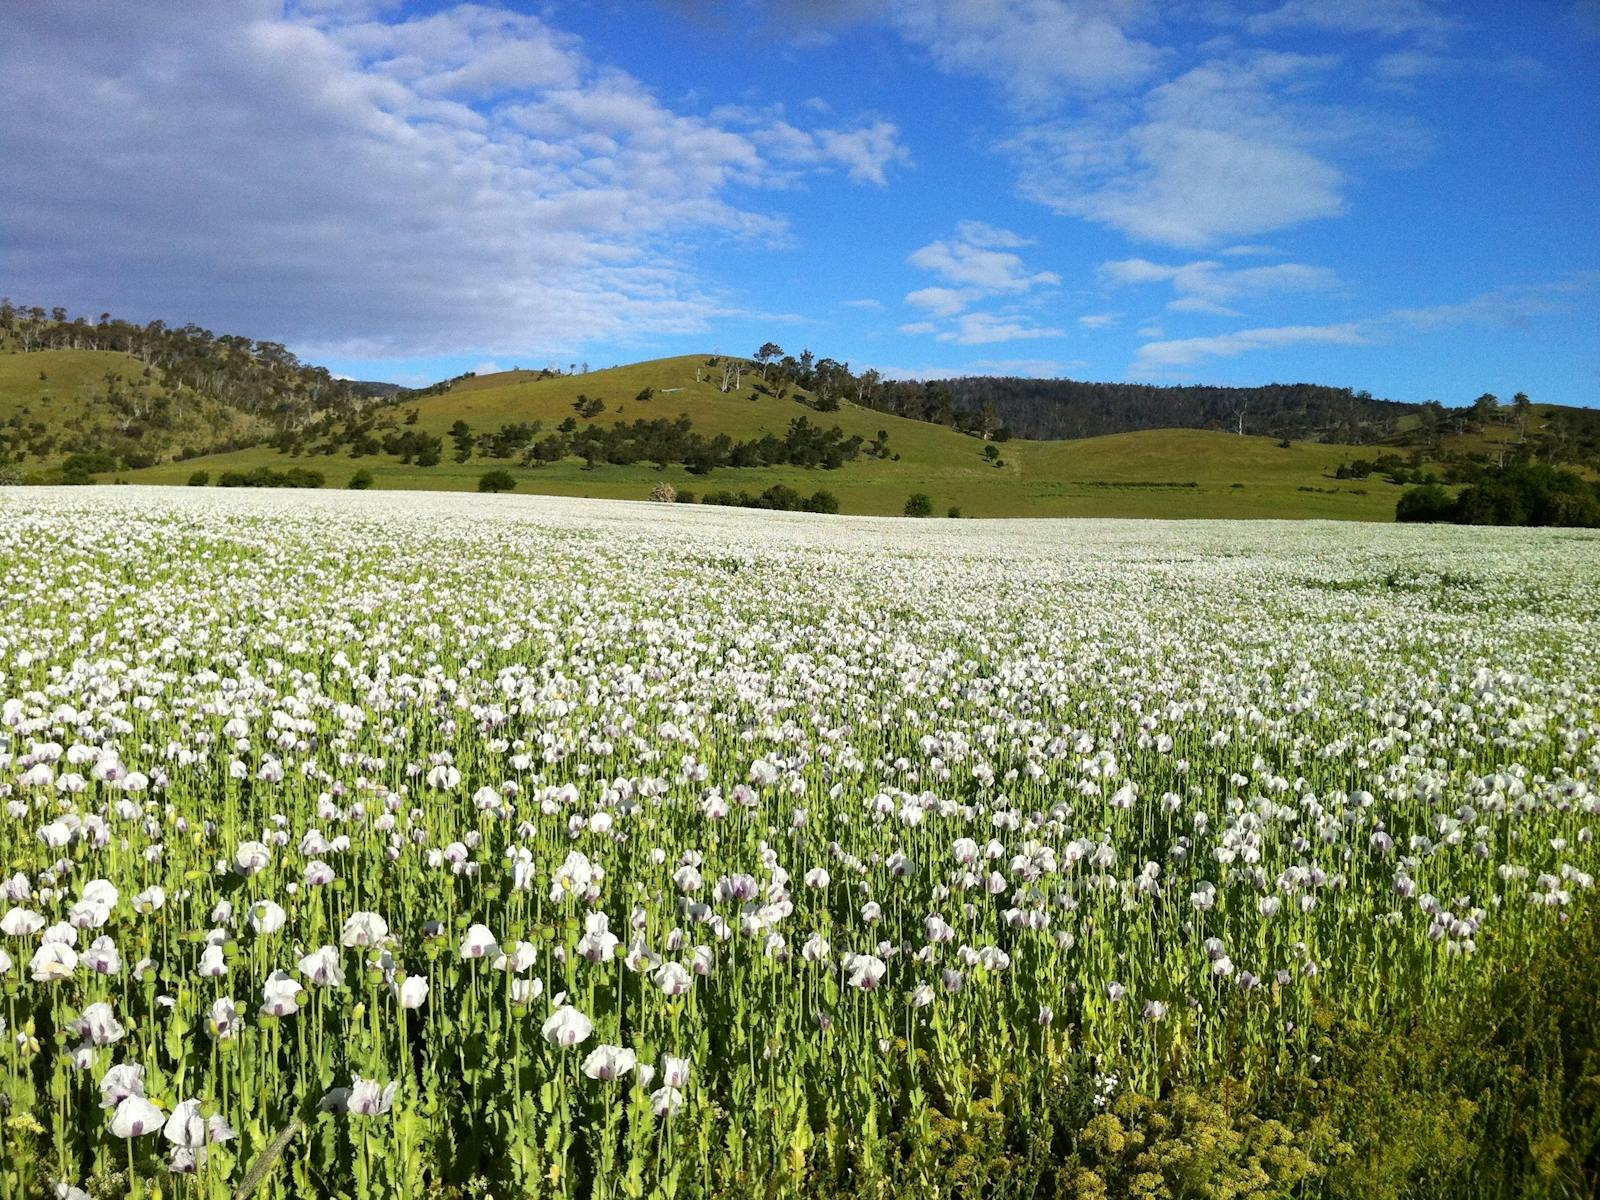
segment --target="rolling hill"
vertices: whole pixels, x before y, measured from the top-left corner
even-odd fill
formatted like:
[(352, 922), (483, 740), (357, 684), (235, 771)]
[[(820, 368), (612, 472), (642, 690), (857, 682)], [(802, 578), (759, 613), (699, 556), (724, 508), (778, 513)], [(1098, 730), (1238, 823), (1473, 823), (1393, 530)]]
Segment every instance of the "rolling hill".
[[(836, 495), (844, 512), (895, 515), (914, 491), (928, 494), (938, 515), (958, 506), (964, 516), (1300, 517), (1389, 521), (1401, 488), (1376, 478), (1352, 483), (1331, 478), (1339, 463), (1371, 451), (1367, 448), (1297, 442), (1286, 449), (1271, 439), (1201, 430), (1153, 430), (1070, 441), (988, 441), (950, 428), (841, 402), (837, 411), (819, 413), (804, 390), (780, 397), (754, 391), (760, 372), (748, 369), (739, 392), (722, 392), (720, 370), (708, 356), (684, 356), (575, 375), (512, 372), (463, 378), (437, 394), (408, 399), (368, 415), (385, 437), (404, 432), (440, 439), (447, 451), (439, 464), (422, 467), (383, 453), (353, 457), (338, 436), (308, 439), (295, 454), (263, 446), (105, 476), (134, 482), (183, 483), (203, 469), (214, 483), (223, 472), (296, 466), (321, 472), (337, 488), (365, 468), (378, 488), (473, 490), (486, 470), (507, 469), (523, 492), (644, 500), (658, 482), (703, 495), (709, 491), (758, 492), (779, 483), (807, 495), (822, 488)], [(863, 454), (834, 470), (796, 466), (722, 467), (700, 476), (679, 465), (601, 463), (591, 468), (575, 456), (535, 467), (476, 453), (457, 463), (449, 431), (460, 421), (479, 439), (509, 425), (539, 422), (541, 437), (570, 419), (581, 429), (686, 416), (702, 434), (744, 441), (781, 433), (797, 418), (886, 448), (882, 455)], [(605, 409), (588, 420), (576, 415), (581, 398), (604, 401)]]
[(0, 481), (241, 482), (306, 482), (320, 475), (324, 486), (471, 490), (496, 469), (521, 491), (643, 500), (661, 483), (706, 501), (748, 502), (776, 488), (770, 503), (873, 514), (900, 513), (913, 493), (926, 494), (934, 514), (1263, 517), (1389, 520), (1404, 485), (1427, 473), (1450, 485), (1519, 456), (1600, 474), (1600, 411), (1544, 405), (1498, 406), (1490, 396), (1473, 408), (1396, 404), (1344, 389), (1298, 384), (1242, 389), (1015, 379), (888, 380), (806, 351), (797, 359), (768, 343), (754, 360), (691, 354), (573, 375), (544, 370), (461, 376), (420, 390), (340, 379), (299, 360), (282, 345), (188, 326), (84, 318), (0, 301)]
[(256, 417), (183, 387), (170, 387), (141, 360), (126, 352), (92, 349), (46, 349), (25, 353), (0, 353), (0, 463), (8, 459), (52, 465), (75, 453), (103, 453), (128, 464), (154, 463), (188, 451), (251, 443), (265, 436), (270, 426)]

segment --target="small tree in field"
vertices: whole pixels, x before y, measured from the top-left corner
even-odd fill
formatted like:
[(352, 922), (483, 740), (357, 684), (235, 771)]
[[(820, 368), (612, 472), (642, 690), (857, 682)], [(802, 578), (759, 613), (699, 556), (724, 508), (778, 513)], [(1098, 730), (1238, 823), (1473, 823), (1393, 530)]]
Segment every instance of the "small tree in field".
[(656, 484), (650, 492), (649, 499), (654, 502), (667, 503), (677, 503), (678, 496), (677, 491), (673, 485), (664, 481)]
[(496, 493), (512, 491), (516, 485), (516, 481), (509, 471), (498, 469), (485, 473), (479, 480), (478, 489), (479, 493)]
[(914, 493), (907, 499), (904, 509), (904, 515), (908, 517), (927, 517), (931, 516), (933, 509), (931, 498), (925, 493)]

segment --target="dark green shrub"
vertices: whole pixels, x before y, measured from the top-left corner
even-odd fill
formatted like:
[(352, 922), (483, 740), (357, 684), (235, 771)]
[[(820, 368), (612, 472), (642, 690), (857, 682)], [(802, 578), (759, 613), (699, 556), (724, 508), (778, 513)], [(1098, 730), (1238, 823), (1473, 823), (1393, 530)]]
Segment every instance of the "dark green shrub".
[(348, 489), (357, 490), (364, 490), (369, 489), (373, 486), (374, 478), (372, 473), (369, 469), (361, 468), (351, 478), (347, 486)]
[(1445, 522), (1453, 520), (1456, 509), (1456, 501), (1438, 484), (1427, 484), (1406, 491), (1396, 504), (1396, 520), (1400, 522)]
[(516, 485), (516, 481), (509, 471), (502, 469), (496, 469), (488, 472), (481, 476), (478, 485), (478, 492), (483, 493), (500, 493), (512, 491)]
[(805, 507), (807, 511), (824, 514), (837, 514), (840, 510), (840, 504), (838, 499), (832, 492), (825, 490), (817, 490), (806, 502)]
[(75, 452), (63, 461), (61, 468), (61, 483), (71, 485), (85, 485), (94, 483), (94, 475), (116, 470), (119, 462), (111, 455), (102, 451)]
[(913, 493), (907, 500), (904, 507), (904, 515), (908, 517), (930, 517), (934, 508), (931, 499), (926, 493)]
[(187, 481), (187, 485), (193, 487), (204, 487), (208, 485), (210, 481), (210, 473), (206, 470), (197, 470), (190, 475)]
[(273, 487), (320, 488), (324, 482), (324, 476), (319, 472), (293, 466), (283, 473), (264, 466), (247, 472), (232, 470), (223, 472), (218, 479), (218, 487)]

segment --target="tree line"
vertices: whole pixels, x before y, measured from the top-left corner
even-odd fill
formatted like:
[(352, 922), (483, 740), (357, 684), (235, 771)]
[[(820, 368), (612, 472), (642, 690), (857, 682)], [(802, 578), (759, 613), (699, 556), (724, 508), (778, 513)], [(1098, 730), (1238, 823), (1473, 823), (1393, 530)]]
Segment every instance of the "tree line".
[(219, 334), (192, 323), (172, 328), (160, 319), (140, 324), (102, 313), (93, 321), (60, 307), (18, 306), (9, 299), (0, 299), (0, 347), (26, 352), (40, 350), (101, 350), (130, 354), (148, 367), (169, 393), (192, 393), (287, 428), (320, 413), (358, 411), (378, 399), (402, 392), (396, 385), (336, 379), (326, 368), (303, 363), (281, 343), (228, 334)]
[(1533, 461), (1519, 461), (1502, 468), (1485, 469), (1456, 496), (1437, 483), (1428, 483), (1405, 492), (1397, 503), (1396, 520), (1403, 522), (1440, 522), (1481, 525), (1526, 526), (1600, 527), (1600, 486), (1572, 471)]
[(1001, 441), (1013, 435), (1032, 439), (1063, 440), (1158, 428), (1214, 429), (1296, 440), (1311, 439), (1363, 444), (1394, 435), (1401, 420), (1424, 406), (1374, 398), (1369, 392), (1306, 383), (1274, 384), (1262, 387), (1174, 386), (1010, 377), (961, 377), (941, 381), (884, 379), (876, 369), (853, 373), (848, 364), (807, 351), (794, 357), (770, 341), (759, 348), (752, 359), (761, 375), (756, 389), (782, 397), (792, 392), (806, 392), (820, 411), (831, 411), (843, 398), (864, 407)]

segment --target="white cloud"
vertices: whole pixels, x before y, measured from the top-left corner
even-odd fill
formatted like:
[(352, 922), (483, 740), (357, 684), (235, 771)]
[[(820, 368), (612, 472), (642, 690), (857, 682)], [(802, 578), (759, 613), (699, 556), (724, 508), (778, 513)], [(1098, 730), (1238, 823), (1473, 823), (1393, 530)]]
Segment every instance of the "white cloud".
[(899, 132), (897, 126), (888, 121), (878, 121), (867, 127), (839, 130), (826, 129), (817, 131), (815, 135), (826, 157), (846, 167), (851, 181), (872, 183), (880, 187), (887, 186), (886, 168), (892, 164), (910, 165), (910, 153), (898, 142)]
[(1104, 313), (1106, 314), (1088, 314), (1078, 317), (1078, 324), (1084, 328), (1093, 329), (1101, 329), (1110, 327), (1115, 324), (1120, 314)]
[[(899, 141), (899, 128), (893, 123), (882, 119), (853, 128), (802, 130), (781, 119), (770, 126), (753, 130), (751, 137), (756, 144), (770, 151), (780, 160), (800, 166), (841, 166), (853, 182), (888, 186), (888, 168), (895, 165), (910, 166), (912, 161), (909, 152)], [(741, 110), (717, 110), (731, 116)]]
[(1162, 50), (1126, 31), (1146, 5), (1128, 0), (891, 0), (890, 20), (906, 40), (926, 50), (935, 63), (948, 72), (976, 76), (998, 84), (1022, 105), (1039, 105), (1057, 100), (1063, 91), (1091, 92), (1139, 83), (1151, 77), (1166, 56)]
[[(1015, 298), (1060, 283), (1060, 276), (1050, 271), (1032, 271), (1014, 251), (1032, 245), (1032, 241), (1014, 232), (975, 221), (961, 221), (951, 238), (937, 240), (911, 253), (908, 263), (957, 286), (929, 286), (907, 293), (905, 302), (937, 319), (953, 318), (978, 301), (1004, 296)], [(973, 313), (962, 317), (939, 334), (940, 339), (966, 345), (1033, 337), (1060, 336), (1060, 332), (1008, 315)], [(934, 325), (920, 321), (913, 327), (902, 327), (902, 331), (934, 332)]]
[(1244, 26), (1253, 34), (1266, 34), (1290, 30), (1308, 29), (1340, 33), (1366, 33), (1390, 37), (1414, 35), (1436, 38), (1444, 36), (1459, 28), (1460, 23), (1426, 0), (1338, 0), (1337, 4), (1324, 0), (1289, 0), (1276, 9), (1248, 17)]
[(866, 311), (880, 312), (884, 310), (884, 305), (876, 299), (870, 298), (864, 298), (842, 301), (843, 306)]
[(1357, 323), (1318, 326), (1299, 326), (1247, 329), (1224, 335), (1147, 343), (1139, 348), (1132, 369), (1135, 373), (1145, 374), (1175, 367), (1188, 366), (1205, 359), (1234, 357), (1251, 351), (1312, 344), (1361, 345), (1371, 340)]
[(883, 378), (902, 380), (938, 380), (977, 376), (1005, 376), (1027, 378), (1050, 378), (1059, 377), (1069, 370), (1086, 368), (1089, 364), (1080, 359), (1067, 362), (1050, 359), (982, 359), (955, 366), (929, 366), (913, 367), (877, 364), (873, 365)]
[(1015, 234), (975, 222), (961, 222), (953, 239), (935, 241), (913, 252), (907, 260), (910, 264), (939, 276), (948, 282), (976, 289), (980, 294), (1023, 293), (1036, 287), (1060, 283), (1059, 276), (1049, 271), (1030, 272), (1018, 255), (997, 247), (1020, 247), (1030, 243)]
[(1176, 297), (1167, 304), (1170, 310), (1234, 316), (1240, 315), (1228, 306), (1237, 301), (1285, 292), (1307, 292), (1327, 290), (1337, 286), (1337, 275), (1330, 269), (1293, 263), (1229, 270), (1215, 260), (1204, 260), (1173, 266), (1140, 258), (1104, 262), (1098, 271), (1101, 281), (1110, 286), (1133, 285), (1170, 282)]
[(1392, 320), (1413, 329), (1431, 331), (1466, 324), (1492, 324), (1510, 328), (1526, 328), (1536, 316), (1565, 311), (1569, 308), (1573, 298), (1600, 286), (1600, 271), (1576, 272), (1563, 280), (1536, 284), (1510, 286), (1481, 293), (1461, 302), (1395, 309), (1389, 314)]
[(936, 324), (929, 322), (912, 322), (897, 326), (897, 332), (908, 335), (923, 335), (935, 333), (938, 328)]
[(928, 287), (908, 293), (905, 298), (907, 304), (924, 310), (934, 317), (951, 316), (963, 310), (978, 294), (974, 291), (934, 287)]
[(987, 313), (969, 313), (959, 318), (953, 328), (939, 334), (939, 340), (962, 345), (976, 345), (1065, 336), (1063, 330), (1039, 326), (1023, 318)]
[(1362, 116), (1303, 98), (1323, 81), (1335, 62), (1331, 57), (1272, 53), (1251, 53), (1209, 61), (1150, 91), (1131, 111), (1118, 107), (1080, 121), (1048, 121), (1029, 126), (1001, 146), (1017, 160), (1021, 193), (1061, 214), (1082, 217), (1149, 241), (1193, 249), (1344, 213), (1345, 173), (1327, 158), (1330, 149), (1378, 149), (1398, 138), (1415, 137), (1411, 127), (1398, 122), (1384, 135)]
[[(1139, 348), (1129, 372), (1139, 377), (1162, 375), (1209, 359), (1230, 358), (1256, 351), (1304, 345), (1364, 345), (1393, 341), (1406, 336), (1473, 324), (1491, 324), (1524, 329), (1538, 316), (1569, 310), (1577, 299), (1600, 286), (1600, 271), (1583, 271), (1553, 281), (1495, 289), (1458, 302), (1421, 307), (1397, 308), (1372, 318), (1347, 323), (1253, 328), (1210, 337), (1150, 341)], [(1161, 337), (1161, 329), (1152, 326), (1140, 331), (1141, 336)]]
[(186, 320), (291, 342), (299, 351), (364, 357), (569, 352), (588, 341), (704, 331), (742, 306), (706, 285), (690, 266), (696, 246), (715, 240), (777, 241), (787, 236), (784, 221), (734, 202), (734, 189), (786, 186), (803, 172), (836, 171), (873, 185), (906, 156), (887, 121), (778, 134), (774, 124), (729, 124), (673, 109), (632, 76), (594, 61), (584, 43), (534, 17), (469, 4), (399, 21), (382, 4), (323, 3), (286, 8), (275, 0), (197, 6), (180, 0), (109, 6), (88, 0), (64, 0), (49, 7), (0, 5), (0, 163), (0, 232), (8, 246), (7, 291), (87, 310)]

